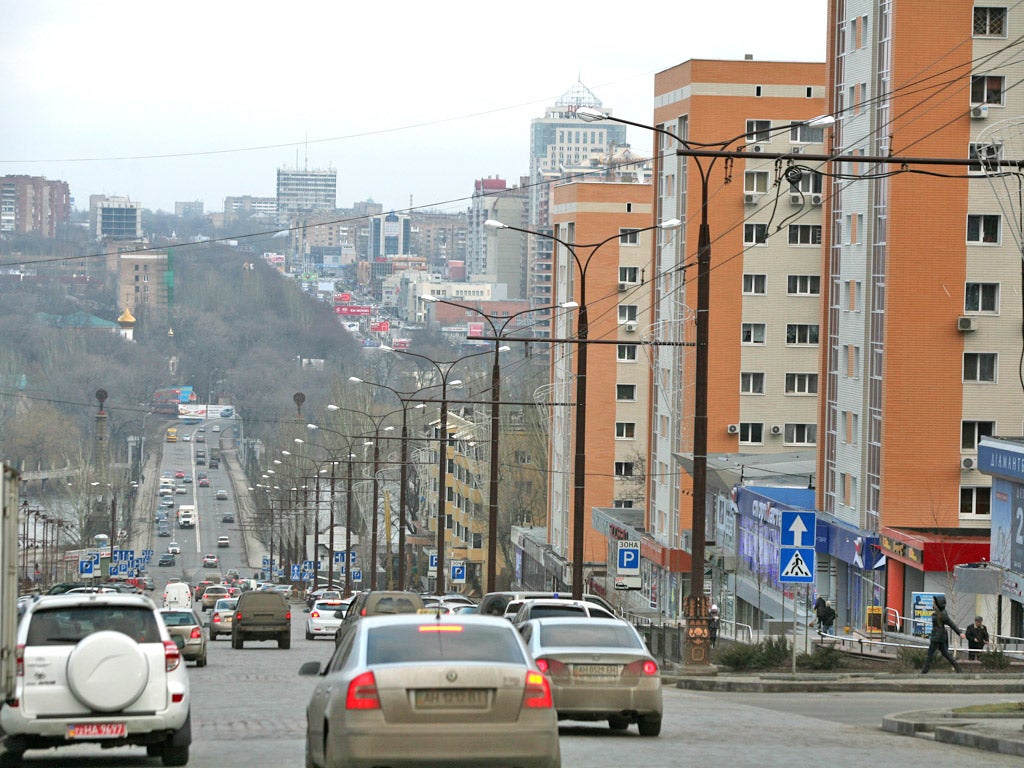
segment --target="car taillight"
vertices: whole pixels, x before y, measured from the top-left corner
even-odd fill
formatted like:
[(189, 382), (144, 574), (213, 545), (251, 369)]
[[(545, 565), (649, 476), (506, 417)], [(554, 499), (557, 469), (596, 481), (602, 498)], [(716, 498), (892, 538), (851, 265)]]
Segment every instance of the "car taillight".
[(191, 630), (190, 637), (192, 639), (197, 639), (201, 638), (201, 631), (199, 627), (195, 627)]
[(641, 674), (649, 676), (654, 676), (658, 675), (659, 671), (656, 661), (649, 660), (637, 661), (632, 662), (626, 666), (624, 671), (629, 675), (641, 676)]
[(242, 613), (241, 611), (237, 611), (235, 615), (235, 620), (237, 621), (241, 621), (242, 619)]
[(220, 618), (219, 613), (214, 612), (211, 619), (212, 623), (219, 623), (221, 619)]
[(537, 666), (541, 671), (550, 676), (560, 676), (567, 674), (567, 667), (563, 662), (553, 659), (542, 657), (536, 660)]
[(20, 644), (16, 646), (16, 676), (20, 677), (24, 677), (24, 662), (25, 644)]
[(179, 666), (181, 658), (179, 649), (174, 641), (166, 640), (163, 643), (165, 651), (165, 668), (167, 672), (171, 672)]
[(346, 709), (353, 710), (371, 710), (380, 709), (380, 702), (373, 671), (367, 671), (354, 678), (349, 685), (346, 700)]
[(313, 611), (309, 614), (311, 618), (319, 618), (320, 616), (319, 612), (317, 611)]
[(290, 621), (291, 619), (291, 614), (290, 610), (286, 612), (286, 614), (285, 618)]
[(550, 687), (547, 678), (541, 673), (532, 671), (528, 671), (526, 675), (526, 682), (523, 699), (523, 706), (527, 708), (551, 708), (553, 704)]

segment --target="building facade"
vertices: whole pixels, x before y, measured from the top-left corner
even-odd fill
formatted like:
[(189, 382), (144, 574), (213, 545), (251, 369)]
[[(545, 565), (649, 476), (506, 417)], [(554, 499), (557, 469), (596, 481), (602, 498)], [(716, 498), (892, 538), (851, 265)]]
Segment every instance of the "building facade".
[(71, 197), (67, 182), (23, 175), (0, 176), (0, 233), (23, 234), (32, 234), (47, 238), (56, 237), (58, 227), (67, 223), (71, 209)]
[(137, 240), (143, 238), (142, 219), (142, 204), (125, 197), (110, 197), (102, 195), (90, 195), (90, 230), (95, 240)]
[(505, 180), (498, 178), (477, 179), (468, 216), (466, 272), (468, 277), (506, 284), (509, 298), (525, 300), (527, 283), (527, 256), (528, 236), (519, 232), (503, 232), (484, 226), (487, 219), (522, 228), (528, 228), (528, 196), (525, 188), (509, 188)]
[(284, 167), (277, 170), (277, 211), (280, 223), (288, 223), (293, 215), (322, 211), (333, 211), (336, 207), (337, 170), (332, 168), (311, 170)]

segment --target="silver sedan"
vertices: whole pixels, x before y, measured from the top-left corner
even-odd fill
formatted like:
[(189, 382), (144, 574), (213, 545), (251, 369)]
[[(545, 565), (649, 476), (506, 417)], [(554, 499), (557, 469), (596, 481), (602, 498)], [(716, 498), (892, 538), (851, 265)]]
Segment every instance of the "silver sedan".
[(663, 709), (660, 669), (636, 629), (627, 622), (616, 619), (552, 617), (527, 621), (519, 629), (539, 667), (550, 679), (559, 720), (607, 720), (612, 730), (622, 730), (636, 722), (641, 736), (659, 736)]
[(313, 661), (303, 665), (299, 674), (320, 675), (307, 708), (306, 765), (324, 768), (367, 768), (381, 764), (468, 766), (516, 765), (525, 768), (561, 768), (557, 721), (548, 680), (531, 659), (520, 637), (508, 621), (494, 617), (442, 615), (434, 613), (367, 617), (356, 623), (325, 666)]

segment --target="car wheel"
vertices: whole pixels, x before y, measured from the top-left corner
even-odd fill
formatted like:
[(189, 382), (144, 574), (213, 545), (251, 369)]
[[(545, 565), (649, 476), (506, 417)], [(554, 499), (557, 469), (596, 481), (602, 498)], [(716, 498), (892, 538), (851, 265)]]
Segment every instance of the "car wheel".
[(243, 640), (240, 634), (232, 634), (232, 649), (243, 649)]
[(23, 752), (19, 751), (6, 751), (0, 754), (0, 768), (21, 768), (23, 765)]
[(286, 632), (281, 635), (278, 640), (278, 649), (290, 649), (290, 635)]
[(205, 652), (204, 652), (203, 656), (196, 661), (196, 667), (205, 667), (207, 663), (207, 656)]
[(305, 633), (305, 639), (308, 640), (312, 640), (314, 639), (314, 635), (308, 631), (308, 628)]
[(189, 745), (179, 746), (172, 745), (169, 740), (164, 744), (162, 754), (162, 764), (165, 766), (186, 766), (189, 760)]
[(659, 736), (661, 728), (661, 723), (662, 719), (660, 715), (648, 715), (640, 718), (638, 722), (639, 732), (641, 736), (654, 737)]
[(218, 635), (214, 632), (210, 632), (209, 634), (209, 638), (210, 642), (215, 642), (217, 639)]
[(629, 721), (626, 717), (620, 716), (613, 716), (608, 719), (609, 728), (614, 731), (619, 731), (626, 730), (629, 725)]

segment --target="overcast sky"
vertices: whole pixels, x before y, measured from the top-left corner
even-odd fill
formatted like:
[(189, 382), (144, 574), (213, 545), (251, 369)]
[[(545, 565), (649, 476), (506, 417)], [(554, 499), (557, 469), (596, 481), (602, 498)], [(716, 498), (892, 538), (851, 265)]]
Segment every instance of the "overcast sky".
[[(517, 0), (506, 3), (394, 0), (390, 2), (185, 0), (0, 0), (0, 175), (27, 174), (69, 181), (76, 208), (87, 209), (89, 194), (127, 195), (147, 208), (172, 211), (175, 201), (202, 200), (207, 211), (221, 211), (226, 195), (274, 196), (278, 167), (336, 168), (340, 208), (371, 198), (391, 210), (423, 205), (449, 211), (465, 210), (474, 179), (497, 175), (513, 183), (528, 172), (529, 124), (579, 79), (617, 116), (650, 123), (654, 74), (692, 58), (824, 61), (826, 4), (818, 0), (763, 0), (588, 2)], [(631, 128), (629, 138), (637, 152), (650, 153), (650, 136)]]

